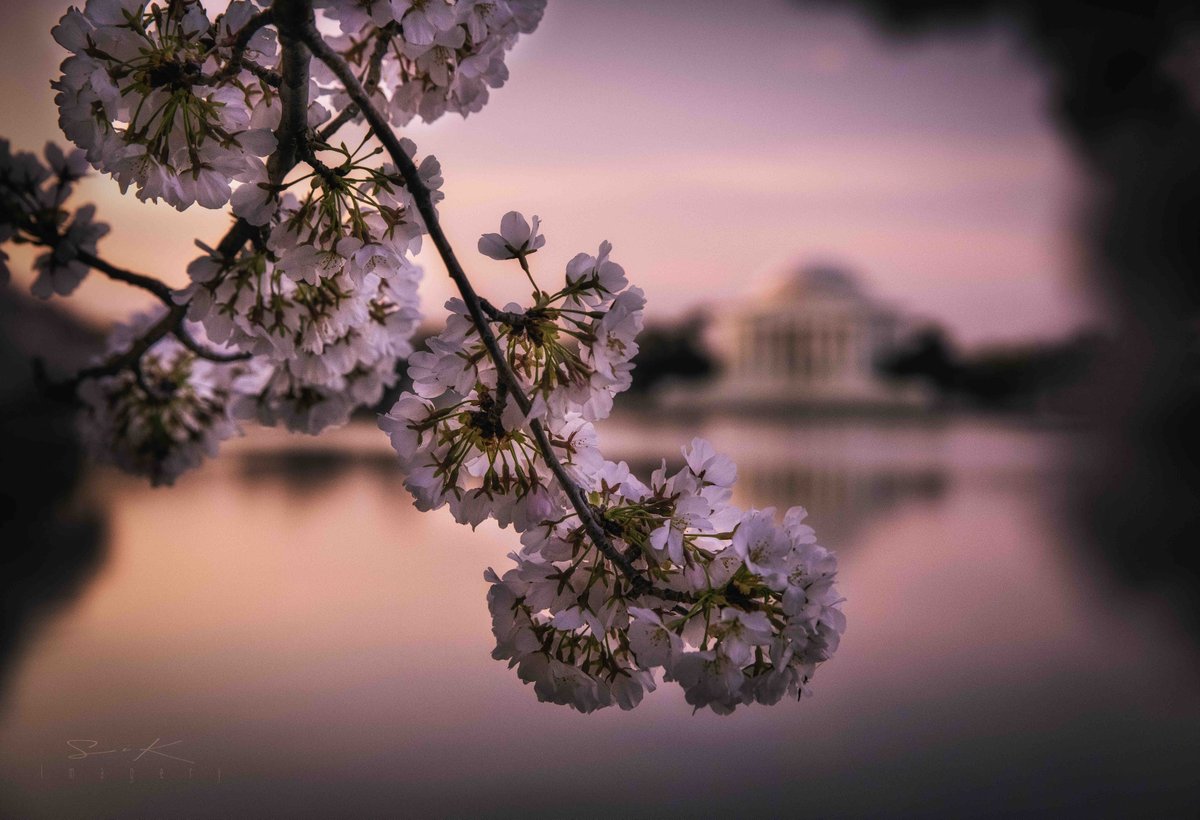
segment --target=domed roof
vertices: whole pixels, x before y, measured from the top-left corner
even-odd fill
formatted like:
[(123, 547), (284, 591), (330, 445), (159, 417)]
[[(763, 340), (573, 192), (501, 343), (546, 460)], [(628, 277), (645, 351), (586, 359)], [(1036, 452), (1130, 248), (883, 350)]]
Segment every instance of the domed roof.
[(819, 264), (806, 266), (782, 278), (769, 294), (772, 300), (794, 301), (819, 297), (865, 300), (866, 296), (855, 276), (846, 269), (832, 265)]

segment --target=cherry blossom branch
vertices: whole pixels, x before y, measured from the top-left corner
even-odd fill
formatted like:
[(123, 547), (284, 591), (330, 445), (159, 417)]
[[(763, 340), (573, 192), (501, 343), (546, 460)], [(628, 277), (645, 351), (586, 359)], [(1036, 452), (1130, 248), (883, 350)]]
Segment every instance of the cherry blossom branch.
[[(726, 715), (740, 705), (805, 695), (814, 669), (833, 654), (846, 624), (833, 582), (837, 566), (794, 506), (778, 524), (771, 510), (740, 510), (731, 503), (737, 466), (699, 438), (683, 449), (685, 465), (671, 476), (663, 466), (645, 483), (596, 448), (593, 421), (608, 415), (615, 395), (628, 388), (646, 301), (602, 243), (598, 255), (579, 254), (567, 265), (565, 286), (553, 294), (540, 290), (525, 258), (546, 243), (537, 220), (512, 211), (478, 245), (484, 257), (518, 260), (534, 291), (530, 306), (502, 311), (476, 293), (438, 221), (441, 169), (431, 156), (417, 167), (414, 146), (388, 123), (472, 111), (505, 79), (503, 55), (541, 20), (546, 0), (455, 3), (438, 0), (255, 0), (211, 21), (196, 2), (163, 1), (113, 24), (110, 1), (67, 12), (54, 35), (79, 65), (54, 82), (62, 120), (79, 152), (46, 146), (45, 163), (0, 141), (0, 241), (42, 245), (32, 292), (43, 298), (71, 293), (91, 271), (148, 292), (165, 306), (115, 332), (101, 357), (58, 390), (77, 400), (94, 454), (163, 485), (202, 462), (249, 417), (313, 434), (347, 419), (356, 405), (374, 402), (391, 381), (418, 321), (418, 278), (411, 256), (417, 235), (428, 233), (464, 303), (412, 365), (413, 382), (378, 424), (391, 439), (419, 509), (448, 506), (458, 522), (473, 525), (490, 518), (528, 535), (508, 572), (487, 571), (495, 650), (542, 699), (588, 712), (607, 706), (634, 707), (655, 684), (654, 669), (683, 686), (688, 704)], [(164, 199), (179, 208), (233, 206), (237, 218), (218, 244), (188, 268), (193, 285), (184, 291), (100, 259), (96, 242), (109, 230), (87, 205), (72, 212), (62, 207), (89, 159), (145, 199)], [(128, 122), (94, 120), (95, 101), (125, 100), (141, 96)], [(366, 121), (356, 148), (328, 141), (341, 126)], [(309, 127), (317, 106), (310, 94), (339, 109), (323, 128)], [(336, 87), (313, 84), (314, 57), (337, 75)], [(325, 13), (341, 34), (322, 37), (315, 23)], [(264, 114), (278, 118), (273, 143), (260, 125)], [(253, 368), (208, 365), (245, 358), (254, 350)], [(388, 157), (383, 168), (359, 160), (364, 152)], [(198, 328), (227, 346), (207, 349)], [(383, 75), (399, 82), (379, 94)]]
[[(417, 168), (382, 115), (373, 105), (369, 96), (349, 66), (336, 51), (325, 42), (312, 20), (310, 3), (276, 0), (277, 4), (309, 6), (306, 23), (298, 32), (312, 53), (334, 72), (399, 170), (440, 256), (465, 303), (486, 350), (521, 411), (527, 414), (532, 406), (494, 335), (481, 302), (440, 225), (430, 191), (421, 178)], [(581, 488), (569, 475), (558, 458), (540, 421), (532, 418), (529, 426), (541, 454), (570, 501), (588, 536), (604, 556), (627, 577), (635, 594), (649, 594), (675, 601), (692, 601), (691, 596), (669, 589), (659, 589), (633, 566), (632, 562), (613, 546)], [(297, 32), (280, 27), (280, 36), (285, 45)]]
[[(310, 50), (338, 76), (350, 97), (399, 170), (439, 254), (467, 306), (476, 329), (508, 392), (523, 413), (528, 414), (533, 406), (500, 347), (485, 312), (501, 315), (490, 304), (484, 305), (466, 275), (440, 225), (430, 190), (421, 179), (419, 171), (349, 65), (324, 39), (316, 28), (311, 0), (274, 0), (269, 10), (258, 15), (239, 34), (234, 46), (238, 62), (255, 30), (273, 22), (279, 33), (281, 49), (280, 95), (282, 115), (275, 133), (278, 146), (267, 162), (270, 181), (277, 186), (296, 164), (305, 159), (319, 173), (334, 173), (317, 159), (309, 143), (307, 120)], [(151, 291), (169, 306), (167, 314), (123, 352), (99, 365), (80, 371), (71, 381), (55, 388), (73, 387), (83, 379), (112, 374), (139, 364), (142, 355), (158, 340), (171, 333), (196, 354), (217, 361), (237, 361), (246, 354), (225, 355), (203, 349), (183, 326), (187, 305), (174, 305), (170, 288), (157, 280), (117, 268), (91, 255), (83, 261), (115, 279)], [(587, 535), (603, 555), (627, 577), (634, 594), (649, 593), (668, 600), (691, 601), (691, 597), (673, 590), (655, 588), (651, 581), (633, 566), (632, 559), (615, 548), (581, 487), (572, 479), (559, 459), (540, 420), (532, 419), (528, 425), (542, 457), (569, 499)], [(258, 229), (239, 219), (218, 245), (218, 252), (231, 258)], [(376, 87), (389, 38), (379, 36), (367, 70), (367, 84)], [(325, 129), (329, 134), (343, 123), (336, 122)]]
[(481, 308), (492, 320), (504, 323), (514, 328), (520, 328), (529, 322), (529, 317), (523, 314), (500, 310), (493, 305), (485, 298), (480, 298), (480, 304)]
[[(239, 217), (235, 223), (218, 244), (216, 249), (221, 256), (228, 259), (234, 257), (244, 244), (260, 230)], [(307, 109), (299, 107), (299, 100), (294, 96), (284, 95), (281, 90), (281, 103), (285, 111), (292, 110), (281, 118), (280, 129), (285, 121), (294, 124), (299, 121), (302, 135), (307, 131)], [(349, 106), (317, 133), (318, 140), (325, 143), (357, 115), (357, 107)], [(279, 158), (278, 151), (269, 161), (278, 173), (278, 179), (272, 174), (272, 181), (276, 184), (281, 184), (283, 177), (298, 163), (294, 155), (288, 163)], [(368, 87), (373, 91), (379, 80), (379, 69), (386, 49), (377, 49), (372, 56), (373, 76), (374, 82), (368, 81)], [(285, 74), (293, 74), (290, 84), (294, 85), (301, 81), (300, 65), (295, 58), (288, 62), (285, 54), (283, 70)], [(305, 101), (308, 78), (307, 63), (305, 59), (303, 67), (303, 81), (305, 89)], [(287, 15), (295, 11), (285, 10), (284, 19), (290, 19)], [(271, 6), (272, 22), (275, 21), (274, 6)], [(284, 84), (281, 74), (279, 85)], [(300, 55), (293, 53), (293, 58)]]
[(80, 253), (79, 260), (117, 280), (148, 290), (160, 298), (168, 308), (166, 314), (133, 342), (128, 350), (114, 355), (102, 363), (81, 369), (68, 379), (59, 381), (50, 380), (42, 359), (35, 359), (33, 364), (35, 380), (46, 394), (53, 398), (69, 400), (75, 398), (75, 391), (79, 384), (88, 379), (114, 375), (126, 369), (132, 369), (140, 377), (139, 364), (143, 355), (156, 343), (168, 335), (173, 335), (197, 357), (219, 363), (230, 363), (249, 359), (252, 355), (244, 352), (234, 353), (223, 353), (209, 349), (197, 341), (185, 327), (186, 307), (173, 304), (170, 288), (163, 283), (148, 276), (125, 271), (86, 253)]
[(71, 378), (56, 382), (49, 379), (45, 371), (44, 363), (39, 360), (34, 361), (35, 378), (46, 393), (57, 398), (71, 398), (78, 385), (86, 379), (113, 375), (127, 368), (136, 370), (142, 356), (152, 346), (167, 335), (173, 335), (197, 357), (219, 363), (230, 363), (250, 359), (252, 354), (246, 352), (224, 353), (207, 348), (195, 339), (186, 328), (186, 305), (175, 304), (174, 291), (163, 282), (152, 277), (120, 268), (86, 251), (80, 250), (75, 258), (112, 279), (150, 292), (168, 308), (162, 319), (137, 338), (127, 351), (115, 355), (104, 362), (78, 371)]

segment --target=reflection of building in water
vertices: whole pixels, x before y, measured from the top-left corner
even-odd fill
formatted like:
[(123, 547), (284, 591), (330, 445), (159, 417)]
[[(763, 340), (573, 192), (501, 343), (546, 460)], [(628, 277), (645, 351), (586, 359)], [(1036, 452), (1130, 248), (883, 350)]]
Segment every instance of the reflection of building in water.
[(832, 548), (852, 543), (857, 530), (880, 514), (909, 502), (936, 499), (944, 493), (948, 483), (946, 472), (933, 468), (894, 468), (886, 471), (856, 469), (846, 464), (778, 464), (773, 466), (751, 465), (740, 470), (734, 501), (741, 506), (760, 508), (775, 506), (781, 512), (798, 503), (803, 505), (810, 514), (809, 522), (816, 528), (824, 544)]
[[(805, 458), (785, 449), (777, 459), (739, 458), (733, 501), (738, 507), (759, 509), (775, 507), (779, 516), (791, 506), (803, 505), (809, 514), (808, 523), (815, 527), (824, 545), (831, 548), (840, 548), (852, 545), (859, 530), (883, 514), (913, 502), (937, 500), (948, 490), (950, 479), (945, 467), (934, 463), (855, 464), (849, 459), (833, 457)], [(645, 476), (658, 467), (658, 462), (635, 460), (629, 464), (636, 474)], [(678, 469), (682, 464), (668, 460), (670, 470)]]
[(903, 321), (898, 313), (870, 297), (851, 274), (836, 267), (816, 266), (798, 270), (760, 298), (718, 311), (710, 341), (722, 365), (722, 376), (700, 394), (677, 392), (668, 402), (728, 405), (823, 409), (899, 408), (924, 406), (926, 398), (920, 391), (891, 384), (878, 375), (874, 364), (894, 346)]

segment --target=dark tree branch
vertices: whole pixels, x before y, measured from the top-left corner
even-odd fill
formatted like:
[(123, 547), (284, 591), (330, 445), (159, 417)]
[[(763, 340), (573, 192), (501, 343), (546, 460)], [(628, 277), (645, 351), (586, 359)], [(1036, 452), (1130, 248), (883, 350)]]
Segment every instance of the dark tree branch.
[[(239, 218), (218, 244), (217, 249), (222, 257), (231, 258), (260, 230)], [(349, 105), (318, 132), (318, 141), (327, 142), (343, 127), (354, 120), (358, 113), (357, 105)], [(382, 61), (386, 53), (390, 38), (381, 36), (372, 54), (368, 75), (367, 87), (372, 93), (379, 84)], [(277, 184), (282, 182), (283, 176), (295, 166), (297, 158), (293, 157), (289, 165), (280, 160), (274, 160), (281, 173)], [(381, 32), (388, 32), (394, 30), (391, 23)], [(307, 111), (304, 112), (303, 122), (306, 128)], [(294, 0), (290, 3), (285, 2), (281, 5), (297, 5)], [(288, 10), (288, 14), (296, 15), (296, 10)], [(307, 66), (306, 64), (305, 80), (307, 84)], [(282, 85), (282, 76), (278, 85)], [(270, 10), (274, 13), (274, 5)], [(282, 103), (287, 106), (286, 100)], [(303, 17), (303, 9), (300, 12)]]
[(79, 370), (71, 379), (60, 382), (51, 382), (46, 375), (44, 365), (40, 360), (35, 360), (34, 365), (35, 380), (40, 384), (46, 393), (55, 398), (70, 400), (76, 398), (76, 388), (83, 380), (114, 375), (122, 371), (136, 366), (146, 351), (161, 339), (173, 332), (182, 314), (169, 310), (165, 315), (140, 337), (135, 340), (129, 349), (122, 353), (115, 355), (103, 363)]
[(342, 178), (339, 174), (324, 163), (317, 157), (310, 141), (304, 138), (299, 145), (299, 152), (304, 161), (329, 185), (337, 185)]
[(272, 87), (279, 88), (282, 83), (282, 77), (280, 73), (262, 66), (252, 61), (244, 61), (242, 66), (253, 74), (263, 82)]
[[(379, 30), (374, 48), (370, 57), (364, 87), (368, 95), (373, 94), (378, 87), (381, 76), (382, 63), (398, 24), (391, 22)], [(320, 132), (320, 140), (326, 141), (338, 130), (344, 125), (353, 121), (360, 114), (357, 104), (349, 104)]]
[(516, 329), (522, 328), (528, 326), (532, 320), (526, 313), (515, 313), (498, 309), (485, 298), (480, 298), (480, 305), (482, 309), (492, 320), (506, 324)]
[(170, 308), (175, 308), (172, 296), (173, 292), (171, 288), (164, 283), (152, 277), (127, 271), (117, 267), (85, 251), (80, 251), (77, 255), (78, 259), (94, 269), (100, 271), (110, 278), (149, 291)]
[(280, 95), (283, 111), (276, 131), (277, 147), (268, 164), (272, 184), (280, 184), (287, 173), (301, 159), (300, 148), (307, 132), (308, 100), (310, 54), (304, 43), (303, 33), (309, 27), (315, 27), (311, 2), (304, 0), (274, 0), (271, 9), (280, 36), (282, 81), (280, 87)]
[(383, 60), (387, 53), (393, 37), (399, 29), (399, 23), (393, 21), (379, 29), (375, 45), (368, 63), (368, 68), (364, 88), (368, 94), (374, 93), (380, 81)]
[(121, 269), (87, 252), (80, 252), (77, 258), (91, 267), (102, 272), (112, 279), (145, 289), (157, 297), (167, 306), (169, 313), (176, 317), (176, 322), (171, 331), (185, 346), (199, 357), (216, 362), (232, 362), (250, 359), (250, 353), (224, 353), (207, 348), (195, 339), (185, 325), (186, 307), (175, 303), (172, 289), (164, 283), (151, 277)]
[[(384, 117), (373, 105), (368, 94), (350, 67), (334, 49), (327, 44), (309, 18), (308, 24), (299, 32), (312, 53), (335, 73), (400, 172), (440, 256), (465, 303), (486, 350), (522, 412), (528, 413), (532, 405), (499, 345), (489, 323), (480, 299), (474, 290), (440, 225), (430, 191), (421, 178), (417, 168), (405, 151)], [(691, 597), (674, 590), (656, 588), (611, 542), (579, 486), (568, 474), (554, 451), (544, 427), (538, 419), (531, 419), (529, 426), (543, 458), (568, 497), (588, 536), (604, 556), (626, 576), (635, 595), (644, 593), (675, 601), (690, 601)]]

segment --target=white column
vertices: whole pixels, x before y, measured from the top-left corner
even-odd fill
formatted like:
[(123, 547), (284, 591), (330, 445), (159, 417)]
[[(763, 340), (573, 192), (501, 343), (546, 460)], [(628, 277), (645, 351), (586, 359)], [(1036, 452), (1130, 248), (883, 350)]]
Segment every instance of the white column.
[(770, 374), (772, 367), (770, 335), (768, 322), (760, 316), (757, 322), (757, 331), (756, 335), (757, 345), (758, 366), (757, 371), (760, 376), (766, 376)]
[(876, 347), (876, 342), (874, 330), (871, 319), (868, 317), (863, 326), (862, 333), (862, 346), (860, 362), (861, 371), (865, 377), (869, 377), (872, 369), (872, 361)]
[(817, 327), (812, 317), (805, 320), (804, 363), (804, 369), (806, 380), (812, 381), (817, 377), (816, 362)]
[(748, 323), (747, 329), (748, 343), (748, 353), (749, 357), (747, 371), (749, 375), (756, 375), (760, 372), (761, 366), (760, 336), (761, 330), (756, 318), (751, 318)]
[(798, 322), (797, 329), (797, 364), (798, 380), (807, 382), (810, 376), (809, 365), (809, 358), (810, 354), (809, 343), (809, 330), (807, 320), (802, 319)]
[(826, 379), (828, 371), (827, 363), (828, 351), (827, 337), (828, 325), (823, 316), (814, 321), (814, 372), (822, 382)]
[(787, 320), (787, 334), (786, 332), (788, 383), (795, 383), (798, 379), (799, 366), (798, 333), (797, 323), (794, 316), (789, 316)]
[(844, 316), (840, 315), (835, 318), (833, 333), (833, 360), (832, 367), (834, 375), (839, 378), (843, 376), (845, 371), (844, 362), (844, 358), (846, 343), (846, 329)]
[(849, 328), (846, 315), (839, 315), (836, 319), (834, 331), (834, 353), (833, 370), (835, 377), (844, 378), (846, 374), (846, 357), (848, 346)]
[(778, 317), (772, 317), (770, 328), (771, 351), (772, 355), (771, 373), (773, 381), (780, 381), (783, 377), (785, 366), (782, 331)]
[(849, 346), (847, 360), (849, 370), (856, 378), (864, 373), (862, 368), (864, 342), (863, 337), (863, 326), (860, 318), (854, 317), (849, 328)]
[(735, 374), (743, 377), (752, 373), (753, 365), (753, 325), (744, 318), (737, 319), (736, 332), (737, 354), (738, 358)]

